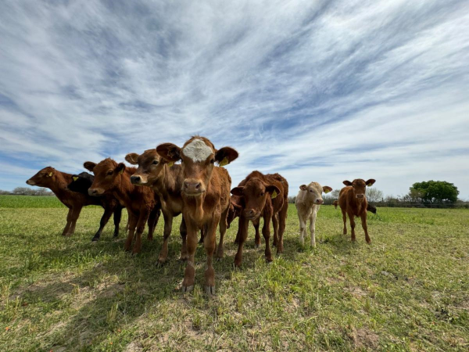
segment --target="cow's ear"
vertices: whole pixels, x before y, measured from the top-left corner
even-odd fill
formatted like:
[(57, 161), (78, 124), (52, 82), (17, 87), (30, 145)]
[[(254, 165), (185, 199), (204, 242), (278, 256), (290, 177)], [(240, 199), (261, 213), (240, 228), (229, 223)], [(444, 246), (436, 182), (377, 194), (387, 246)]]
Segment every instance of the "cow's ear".
[(130, 153), (126, 155), (125, 158), (126, 161), (133, 165), (137, 165), (138, 164), (138, 160), (139, 154), (135, 153)]
[(307, 191), (308, 187), (307, 189), (307, 185), (304, 184), (299, 187), (301, 189), (299, 190), (306, 191)]
[(352, 182), (351, 182), (347, 180), (343, 181), (343, 184), (347, 186), (352, 186)]
[(224, 147), (220, 149), (215, 153), (215, 159), (219, 164), (219, 166), (224, 166), (230, 163), (236, 159), (237, 159), (239, 155), (237, 151), (234, 149), (230, 147)]
[(171, 143), (165, 143), (157, 146), (156, 149), (157, 154), (164, 159), (169, 162), (175, 162), (181, 159), (181, 149), (177, 146)]
[(92, 172), (93, 172), (93, 170), (96, 165), (97, 164), (89, 161), (88, 161), (83, 164), (84, 168)]
[(274, 185), (270, 185), (266, 186), (266, 192), (270, 193), (272, 199), (276, 198), (280, 193), (280, 191), (278, 187)]
[(244, 186), (240, 186), (233, 188), (231, 191), (232, 194), (236, 196), (242, 197), (243, 195)]
[(238, 211), (242, 210), (242, 198), (240, 197), (232, 197), (230, 200), (230, 206), (234, 209), (232, 210)]
[(375, 179), (369, 179), (366, 181), (366, 185), (369, 187), (370, 187), (376, 182)]
[(332, 191), (333, 189), (331, 187), (327, 186), (323, 186), (323, 190), (325, 194), (326, 192), (326, 194)]
[(114, 171), (117, 175), (117, 173), (122, 173), (124, 172), (126, 167), (124, 163), (119, 163), (115, 169)]

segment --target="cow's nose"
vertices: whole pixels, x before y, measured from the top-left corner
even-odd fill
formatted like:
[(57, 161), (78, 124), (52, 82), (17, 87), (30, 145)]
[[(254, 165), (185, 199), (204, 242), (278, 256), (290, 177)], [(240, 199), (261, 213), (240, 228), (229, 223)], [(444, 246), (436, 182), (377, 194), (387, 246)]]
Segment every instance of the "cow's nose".
[(255, 213), (254, 209), (249, 209), (251, 210), (246, 210), (245, 213), (247, 217), (252, 217), (256, 214)]
[(317, 199), (316, 202), (316, 204), (320, 204), (320, 205), (324, 203), (324, 200), (322, 199)]
[(364, 195), (362, 194), (357, 194), (357, 198), (364, 198)]
[(96, 196), (98, 193), (96, 189), (90, 189), (92, 188), (88, 189), (88, 194), (91, 196)]
[(141, 177), (139, 176), (131, 176), (131, 183), (140, 183), (141, 181)]
[(201, 189), (201, 183), (199, 182), (184, 181), (184, 190), (189, 193), (199, 193)]

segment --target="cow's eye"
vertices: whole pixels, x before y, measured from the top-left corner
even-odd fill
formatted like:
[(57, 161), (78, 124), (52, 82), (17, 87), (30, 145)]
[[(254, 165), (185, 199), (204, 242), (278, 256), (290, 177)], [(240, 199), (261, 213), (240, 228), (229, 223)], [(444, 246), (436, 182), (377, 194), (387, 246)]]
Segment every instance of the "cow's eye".
[(310, 190), (311, 194), (313, 191), (314, 190)]
[(152, 163), (153, 165), (157, 165), (158, 163), (157, 159), (156, 161), (155, 159)]
[(264, 196), (265, 194), (265, 192), (261, 192), (260, 196)]
[(107, 173), (107, 175), (112, 175), (113, 174), (113, 170), (109, 170)]

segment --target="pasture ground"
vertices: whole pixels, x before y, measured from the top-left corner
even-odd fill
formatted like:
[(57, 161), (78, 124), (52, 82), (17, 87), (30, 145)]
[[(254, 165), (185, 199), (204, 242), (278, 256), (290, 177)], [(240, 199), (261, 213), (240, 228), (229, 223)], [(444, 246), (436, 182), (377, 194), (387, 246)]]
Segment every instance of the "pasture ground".
[[(179, 260), (180, 240), (178, 232), (174, 230), (170, 242), (170, 263), (159, 269), (155, 265), (162, 240), (163, 220), (159, 222), (154, 241), (148, 242), (144, 236), (142, 253), (134, 257), (123, 252), (123, 230), (118, 240), (111, 239), (112, 224), (108, 224), (99, 243), (91, 243), (90, 239), (97, 229), (102, 210), (96, 207), (85, 207), (78, 222), (75, 235), (70, 238), (60, 237), (67, 211), (54, 197), (0, 196), (0, 351), (196, 351), (299, 350), (468, 351), (469, 344), (469, 210), (378, 208), (378, 215), (369, 214), (369, 227), (372, 245), (365, 244), (363, 230), (358, 226), (357, 243), (351, 243), (349, 236), (343, 236), (341, 214), (331, 206), (322, 206), (317, 223), (318, 238), (322, 240), (314, 250), (298, 244), (298, 223), (295, 206), (290, 206), (285, 237), (285, 253), (269, 265), (264, 262), (263, 247), (255, 250), (251, 225), (242, 270), (234, 270), (232, 266), (236, 247), (233, 243), (237, 227), (236, 223), (227, 233), (225, 258), (215, 263), (217, 296), (209, 299), (202, 292), (205, 255), (202, 245), (197, 248), (196, 291), (183, 295), (179, 290), (185, 267)], [(172, 229), (178, 229), (179, 218)], [(124, 216), (121, 228), (127, 223)]]

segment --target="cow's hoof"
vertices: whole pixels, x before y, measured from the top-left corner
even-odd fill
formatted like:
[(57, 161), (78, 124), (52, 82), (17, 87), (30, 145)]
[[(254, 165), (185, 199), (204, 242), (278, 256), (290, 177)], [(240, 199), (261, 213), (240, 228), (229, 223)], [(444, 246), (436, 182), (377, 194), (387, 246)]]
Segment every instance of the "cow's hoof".
[(205, 286), (205, 292), (208, 296), (215, 295), (215, 286)]
[(191, 286), (182, 286), (182, 292), (192, 292), (194, 288), (194, 285), (189, 285)]
[(258, 249), (259, 249), (260, 245), (261, 244), (255, 244), (255, 248)]
[(156, 263), (156, 267), (159, 268), (163, 267), (166, 263), (166, 261), (162, 261), (158, 260)]
[(241, 268), (241, 263), (238, 264), (234, 263), (233, 264), (233, 269), (236, 270), (240, 270)]
[(100, 240), (100, 238), (98, 237), (93, 237), (91, 241), (94, 242), (96, 242)]

